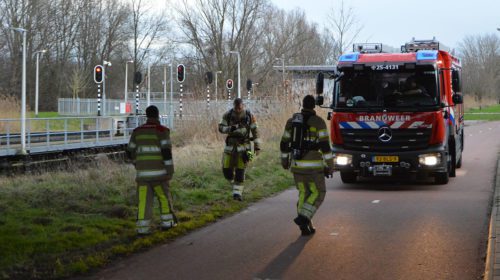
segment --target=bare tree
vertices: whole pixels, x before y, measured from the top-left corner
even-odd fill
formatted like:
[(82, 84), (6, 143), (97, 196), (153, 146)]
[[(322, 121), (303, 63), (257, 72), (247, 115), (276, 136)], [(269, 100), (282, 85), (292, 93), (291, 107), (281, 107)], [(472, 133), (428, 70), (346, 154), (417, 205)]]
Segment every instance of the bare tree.
[(86, 92), (85, 91), (89, 86), (91, 82), (91, 81), (87, 72), (86, 69), (79, 68), (75, 68), (72, 72), (70, 79), (68, 83), (68, 86), (72, 93), (72, 97), (73, 99), (80, 98), (82, 93)]
[(359, 22), (352, 7), (346, 7), (344, 1), (342, 0), (338, 8), (332, 8), (328, 20), (327, 32), (329, 33), (332, 46), (332, 55), (330, 59), (332, 63), (336, 63), (339, 56), (349, 50), (359, 35), (363, 27)]
[(464, 93), (472, 95), (480, 101), (484, 98), (500, 100), (500, 38), (494, 34), (488, 34), (486, 35), (475, 35), (465, 37), (459, 45), (460, 53), (463, 59)]
[(147, 3), (149, 1), (137, 0), (131, 0), (130, 5), (132, 15), (130, 21), (130, 30), (132, 30), (132, 44), (129, 52), (134, 60), (134, 72), (139, 70), (147, 59), (155, 56), (152, 52), (155, 50), (159, 50), (162, 48), (153, 48), (154, 44), (158, 43), (166, 34), (168, 30), (167, 27), (167, 19), (165, 10), (157, 11), (153, 10), (153, 5)]

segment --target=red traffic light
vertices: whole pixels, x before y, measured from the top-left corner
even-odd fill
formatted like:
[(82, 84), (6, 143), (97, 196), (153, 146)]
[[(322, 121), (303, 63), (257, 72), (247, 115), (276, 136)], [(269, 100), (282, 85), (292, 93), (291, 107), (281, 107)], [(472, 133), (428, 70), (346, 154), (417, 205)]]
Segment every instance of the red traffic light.
[(232, 79), (228, 79), (226, 83), (226, 85), (227, 89), (231, 90), (233, 88), (234, 84)]
[(95, 83), (99, 84), (103, 82), (104, 75), (103, 74), (103, 66), (101, 65), (96, 65), (94, 68), (94, 79)]
[(181, 83), (185, 81), (185, 66), (183, 64), (179, 64), (177, 67), (177, 79), (179, 83)]

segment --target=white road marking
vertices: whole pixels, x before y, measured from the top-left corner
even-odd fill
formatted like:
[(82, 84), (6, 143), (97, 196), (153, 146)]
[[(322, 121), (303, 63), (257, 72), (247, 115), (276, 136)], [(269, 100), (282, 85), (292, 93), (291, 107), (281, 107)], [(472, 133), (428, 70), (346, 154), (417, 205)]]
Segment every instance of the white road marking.
[(467, 174), (467, 170), (463, 169), (458, 169), (457, 171), (456, 169), (456, 174), (457, 176), (461, 176), (461, 177), (466, 175)]
[(340, 234), (336, 232), (332, 232), (331, 234), (330, 232), (330, 236), (337, 236)]
[(370, 203), (376, 204), (380, 203), (380, 200), (374, 200)]

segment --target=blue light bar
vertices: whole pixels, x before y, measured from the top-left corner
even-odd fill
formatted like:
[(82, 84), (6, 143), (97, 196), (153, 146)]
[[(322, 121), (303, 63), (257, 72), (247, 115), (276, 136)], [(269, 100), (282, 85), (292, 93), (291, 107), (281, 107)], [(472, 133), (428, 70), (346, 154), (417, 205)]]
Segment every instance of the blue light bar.
[(419, 60), (437, 60), (438, 56), (438, 51), (436, 50), (418, 50), (417, 53), (416, 59)]
[(340, 62), (355, 62), (357, 61), (359, 56), (359, 52), (355, 52), (353, 53), (345, 54), (340, 56), (339, 61)]

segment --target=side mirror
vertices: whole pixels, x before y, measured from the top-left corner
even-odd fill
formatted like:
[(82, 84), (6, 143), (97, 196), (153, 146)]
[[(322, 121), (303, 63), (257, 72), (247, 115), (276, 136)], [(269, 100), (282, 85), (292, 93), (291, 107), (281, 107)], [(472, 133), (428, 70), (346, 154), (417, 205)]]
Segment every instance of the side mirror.
[(316, 81), (316, 94), (318, 94), (318, 95), (323, 93), (324, 85), (324, 75), (321, 71), (320, 73), (318, 73)]
[(463, 104), (463, 96), (460, 94), (455, 94), (452, 96), (452, 100), (454, 104)]
[(452, 70), (452, 90), (455, 92), (461, 92), (461, 85), (460, 72), (457, 70)]
[(321, 95), (317, 95), (316, 98), (316, 105), (318, 106), (322, 106), (324, 103), (324, 97)]

